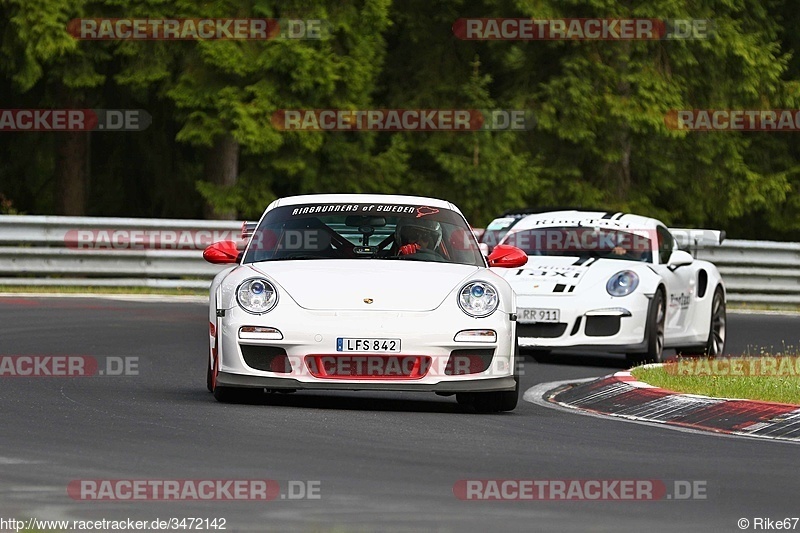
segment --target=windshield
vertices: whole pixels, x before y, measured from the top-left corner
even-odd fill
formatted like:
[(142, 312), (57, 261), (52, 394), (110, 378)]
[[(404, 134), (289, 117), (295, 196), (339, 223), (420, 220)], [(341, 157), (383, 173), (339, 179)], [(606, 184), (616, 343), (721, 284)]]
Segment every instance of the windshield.
[(488, 224), (485, 230), (480, 237), (479, 242), (487, 245), (490, 250), (500, 243), (505, 236), (517, 222), (518, 222), (524, 217), (503, 217), (494, 220)]
[(283, 260), (344, 259), (391, 259), (465, 264), (476, 266), (487, 266), (474, 237), (463, 216), (454, 211), (426, 206), (397, 204), (363, 204), (319, 203), (278, 207), (268, 212), (255, 231), (245, 254), (244, 263)]
[(522, 249), (530, 256), (557, 256), (592, 257), (652, 262), (652, 239), (638, 233), (607, 228), (571, 227), (549, 227), (517, 231), (509, 234), (503, 239), (503, 244), (509, 244)]

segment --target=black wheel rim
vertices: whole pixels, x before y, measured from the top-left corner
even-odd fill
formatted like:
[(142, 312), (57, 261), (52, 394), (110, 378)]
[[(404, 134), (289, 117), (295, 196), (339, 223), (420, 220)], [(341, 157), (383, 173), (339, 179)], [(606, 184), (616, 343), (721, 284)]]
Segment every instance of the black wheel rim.
[(655, 357), (657, 361), (661, 361), (664, 347), (665, 327), (665, 308), (663, 298), (659, 298), (657, 302), (656, 319)]

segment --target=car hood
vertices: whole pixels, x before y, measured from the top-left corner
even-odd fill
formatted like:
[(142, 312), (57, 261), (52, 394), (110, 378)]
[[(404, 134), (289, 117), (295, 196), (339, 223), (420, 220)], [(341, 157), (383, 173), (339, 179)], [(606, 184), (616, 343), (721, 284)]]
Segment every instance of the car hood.
[(274, 280), (280, 286), (278, 290), (289, 296), (301, 307), (313, 310), (406, 311), (422, 312), (436, 309), (455, 288), (482, 268), (476, 266), (404, 260), (305, 260), (255, 263), (248, 266)]
[(560, 257), (529, 256), (527, 265), (517, 269), (508, 269), (503, 275), (517, 294), (552, 295), (568, 295), (573, 294), (580, 288), (584, 290), (600, 283), (605, 284), (611, 275), (622, 270), (632, 270), (640, 272), (642, 268), (647, 268), (647, 264), (641, 262), (613, 259), (604, 259), (592, 258), (582, 262), (576, 257)]

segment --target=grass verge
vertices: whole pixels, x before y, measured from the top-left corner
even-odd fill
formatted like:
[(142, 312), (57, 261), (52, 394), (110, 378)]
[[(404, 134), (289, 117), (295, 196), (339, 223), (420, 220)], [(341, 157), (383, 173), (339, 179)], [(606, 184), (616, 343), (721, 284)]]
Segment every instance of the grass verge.
[(739, 311), (765, 311), (784, 312), (795, 313), (800, 312), (800, 305), (794, 304), (771, 304), (749, 303), (741, 302), (733, 303), (727, 302), (727, 309), (732, 312)]
[(677, 392), (724, 398), (750, 399), (800, 405), (800, 356), (776, 356), (766, 355), (759, 357), (720, 358), (714, 360), (706, 358), (685, 358), (658, 368), (646, 367), (637, 367), (632, 370), (632, 375), (637, 379), (654, 386)]

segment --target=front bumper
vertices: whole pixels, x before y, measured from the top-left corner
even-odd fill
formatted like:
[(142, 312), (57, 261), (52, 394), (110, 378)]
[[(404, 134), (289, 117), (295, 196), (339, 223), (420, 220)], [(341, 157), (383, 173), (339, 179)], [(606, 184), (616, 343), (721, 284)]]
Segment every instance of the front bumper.
[(426, 384), (403, 382), (394, 383), (379, 381), (340, 382), (325, 381), (321, 380), (316, 382), (300, 381), (292, 378), (235, 374), (220, 371), (216, 382), (222, 386), (250, 388), (264, 388), (272, 390), (365, 390), (388, 391), (421, 392), (470, 392), (511, 391), (515, 390), (516, 382), (513, 376), (507, 377), (471, 380), (457, 380)]
[[(284, 302), (266, 315), (255, 316), (237, 308), (227, 309), (224, 317), (218, 319), (219, 374), (217, 379), (218, 385), (234, 387), (261, 387), (271, 389), (311, 389), (457, 392), (514, 390), (516, 386), (514, 375), (514, 344), (515, 324), (508, 313), (497, 311), (488, 317), (479, 319), (469, 317), (459, 310), (439, 309), (429, 312), (351, 311), (314, 311)], [(371, 357), (424, 358), (431, 362), (424, 375), (400, 376), (339, 375), (322, 378), (313, 362), (315, 357), (325, 359)], [(363, 338), (400, 339), (402, 352), (388, 355), (371, 352), (337, 352), (337, 339), (341, 338)], [(466, 372), (452, 373), (452, 366), (447, 367), (453, 353), (479, 354), (485, 363), (478, 372), (472, 367)], [(456, 334), (464, 330), (493, 330), (497, 336), (493, 342), (455, 341)], [(242, 326), (272, 328), (280, 333), (280, 339), (239, 338)], [(260, 352), (279, 353), (287, 363), (273, 369), (268, 363), (255, 369), (252, 354)]]
[(541, 309), (558, 309), (560, 313), (559, 323), (524, 323), (520, 321), (517, 326), (519, 345), (523, 347), (553, 349), (560, 348), (584, 348), (631, 352), (644, 350), (646, 346), (645, 332), (650, 300), (649, 296), (642, 294), (635, 294), (624, 297), (610, 297), (588, 298), (584, 295), (533, 296), (525, 295), (518, 295), (518, 309), (534, 308)]

